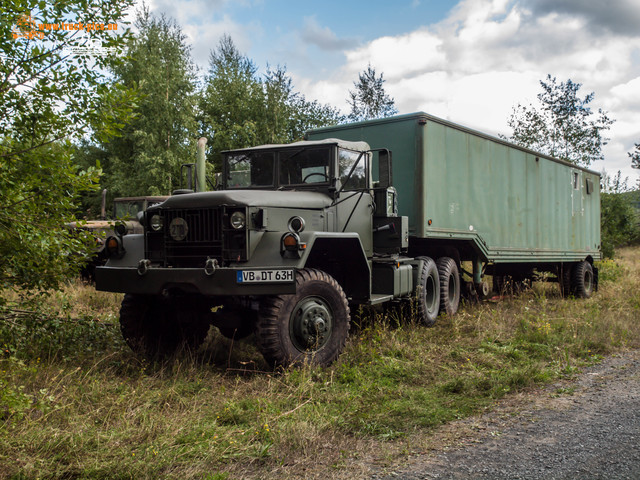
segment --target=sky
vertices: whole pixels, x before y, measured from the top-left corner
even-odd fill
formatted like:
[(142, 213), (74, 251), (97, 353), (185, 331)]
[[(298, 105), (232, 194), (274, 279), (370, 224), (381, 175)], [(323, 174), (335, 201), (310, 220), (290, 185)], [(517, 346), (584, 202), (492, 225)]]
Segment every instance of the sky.
[(193, 60), (206, 73), (209, 55), (224, 34), (230, 35), (239, 50), (255, 62), (260, 72), (265, 73), (267, 65), (284, 65), (294, 81), (294, 87), (308, 99), (330, 104), (348, 113), (347, 97), (360, 73), (370, 64), (385, 77), (385, 91), (394, 99), (400, 115), (421, 111), (495, 135), (511, 135), (507, 121), (515, 106), (536, 104), (541, 82), (549, 74), (561, 81), (571, 80), (582, 85), (579, 96), (595, 93), (591, 108), (604, 110), (616, 121), (606, 134), (610, 139), (604, 149), (605, 161), (591, 164), (590, 169), (614, 174), (620, 169), (632, 187), (640, 178), (640, 170), (631, 169), (628, 154), (640, 140), (640, 0), (323, 0), (319, 1), (253, 0), (144, 0), (152, 13), (167, 15), (178, 22), (192, 47)]

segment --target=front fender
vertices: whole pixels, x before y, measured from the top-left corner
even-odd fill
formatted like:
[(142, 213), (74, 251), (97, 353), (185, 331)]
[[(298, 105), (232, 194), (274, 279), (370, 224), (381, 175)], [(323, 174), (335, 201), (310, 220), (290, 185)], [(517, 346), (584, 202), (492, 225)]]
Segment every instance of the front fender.
[(120, 258), (110, 257), (107, 261), (106, 266), (113, 267), (137, 267), (139, 261), (145, 258), (144, 234), (132, 234), (128, 235), (125, 235), (122, 239), (124, 251), (124, 255)]
[(333, 276), (340, 283), (351, 303), (365, 303), (369, 301), (371, 293), (371, 267), (366, 255), (358, 233), (316, 232), (311, 232), (308, 237), (301, 236), (302, 240), (308, 242), (305, 254), (301, 259), (305, 268), (317, 268)]

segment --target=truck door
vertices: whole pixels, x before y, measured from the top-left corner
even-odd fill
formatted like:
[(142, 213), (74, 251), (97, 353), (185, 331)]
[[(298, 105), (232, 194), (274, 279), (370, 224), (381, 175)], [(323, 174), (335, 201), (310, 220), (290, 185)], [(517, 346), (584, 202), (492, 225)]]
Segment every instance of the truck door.
[(372, 236), (372, 215), (374, 207), (370, 189), (369, 154), (339, 148), (338, 165), (341, 189), (336, 200), (336, 232), (358, 232), (362, 245), (368, 258), (373, 255)]

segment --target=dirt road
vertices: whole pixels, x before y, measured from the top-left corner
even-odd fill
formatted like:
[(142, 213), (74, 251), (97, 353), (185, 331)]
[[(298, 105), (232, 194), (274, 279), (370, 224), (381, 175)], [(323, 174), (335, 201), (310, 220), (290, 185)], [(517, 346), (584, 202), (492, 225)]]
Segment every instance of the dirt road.
[(631, 352), (607, 358), (600, 364), (586, 369), (574, 379), (547, 387), (535, 393), (507, 401), (489, 414), (462, 421), (452, 427), (468, 433), (456, 441), (456, 446), (429, 454), (414, 456), (404, 467), (377, 473), (371, 478), (378, 480), (461, 479), (640, 479), (640, 352)]

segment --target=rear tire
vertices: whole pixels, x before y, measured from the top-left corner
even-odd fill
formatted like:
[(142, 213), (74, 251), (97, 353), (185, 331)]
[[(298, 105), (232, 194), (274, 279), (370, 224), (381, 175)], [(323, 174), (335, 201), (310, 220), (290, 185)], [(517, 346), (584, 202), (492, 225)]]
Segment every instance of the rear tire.
[(436, 264), (430, 257), (417, 257), (416, 260), (422, 260), (422, 267), (418, 277), (418, 282), (415, 299), (417, 315), (420, 322), (429, 328), (435, 324), (439, 312), (440, 304), (440, 283), (438, 271)]
[(581, 261), (574, 266), (571, 273), (571, 289), (573, 294), (578, 298), (589, 298), (593, 294), (594, 288), (594, 274), (593, 269), (590, 263), (586, 261)]
[(151, 360), (157, 360), (175, 353), (184, 348), (194, 350), (200, 346), (206, 337), (209, 327), (206, 308), (182, 304), (174, 299), (167, 299), (157, 296), (126, 294), (123, 300), (120, 311), (120, 323), (122, 335), (126, 342), (134, 352)]
[(458, 268), (455, 260), (449, 257), (442, 257), (437, 260), (437, 264), (440, 282), (440, 311), (452, 316), (456, 313), (459, 305), (460, 297), (460, 280)]
[(274, 366), (287, 366), (298, 363), (309, 363), (322, 366), (327, 366), (337, 359), (345, 346), (350, 326), (349, 309), (346, 296), (337, 281), (325, 272), (313, 269), (303, 269), (296, 272), (296, 293), (291, 295), (278, 295), (264, 299), (261, 305), (256, 333), (259, 348), (267, 362)]

